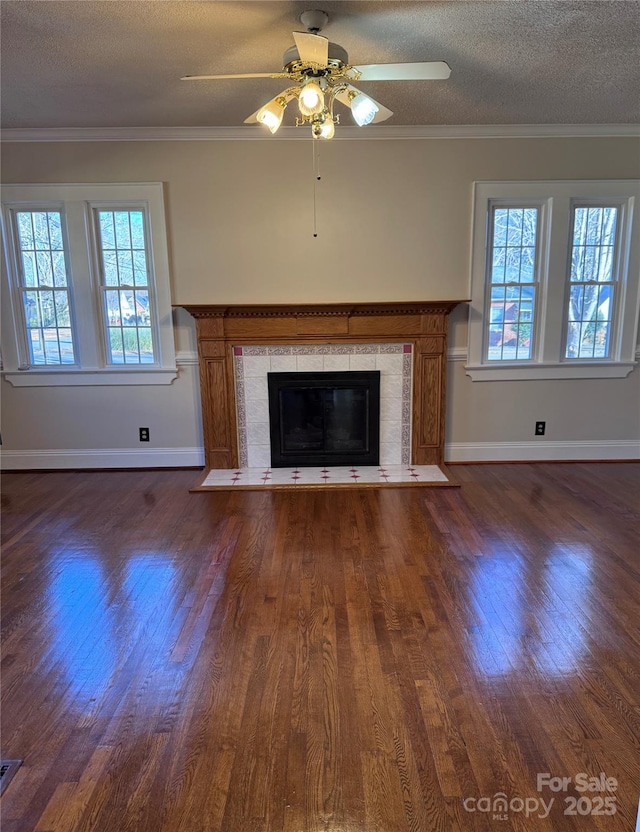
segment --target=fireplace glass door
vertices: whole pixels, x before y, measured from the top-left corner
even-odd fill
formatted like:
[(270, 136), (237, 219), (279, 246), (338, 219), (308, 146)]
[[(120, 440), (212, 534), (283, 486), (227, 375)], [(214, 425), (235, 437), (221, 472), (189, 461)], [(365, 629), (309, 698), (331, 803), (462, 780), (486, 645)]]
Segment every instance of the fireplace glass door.
[(286, 373), (268, 373), (271, 452), (272, 467), (332, 465), (379, 465), (379, 411), (380, 373), (376, 371), (350, 372)]

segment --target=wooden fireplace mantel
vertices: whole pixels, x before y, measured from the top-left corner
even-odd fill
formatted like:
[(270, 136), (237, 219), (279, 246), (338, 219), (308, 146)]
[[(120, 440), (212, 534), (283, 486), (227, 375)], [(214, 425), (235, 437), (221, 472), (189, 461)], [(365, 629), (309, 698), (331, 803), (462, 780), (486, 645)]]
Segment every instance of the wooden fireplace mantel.
[(237, 305), (182, 305), (196, 319), (206, 468), (230, 468), (238, 465), (238, 443), (235, 398), (233, 347), (263, 344), (301, 344), (395, 342), (401, 341), (413, 344), (412, 464), (442, 464), (444, 460), (444, 432), (448, 317), (453, 308), (466, 300), (375, 303)]

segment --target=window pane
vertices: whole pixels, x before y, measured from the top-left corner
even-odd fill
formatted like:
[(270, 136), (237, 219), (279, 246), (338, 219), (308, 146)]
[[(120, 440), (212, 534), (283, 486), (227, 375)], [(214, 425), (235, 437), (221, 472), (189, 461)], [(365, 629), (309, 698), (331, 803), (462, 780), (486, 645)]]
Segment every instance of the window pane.
[(25, 286), (33, 287), (37, 286), (37, 273), (35, 251), (24, 251), (22, 255), (23, 277)]
[(64, 252), (60, 251), (56, 251), (52, 255), (53, 278), (55, 287), (66, 287), (67, 283), (66, 268)]
[(495, 209), (494, 214), (494, 247), (501, 247), (506, 245), (506, 239), (508, 219), (508, 211), (505, 209)]
[(518, 247), (522, 245), (522, 227), (523, 213), (522, 209), (510, 209), (508, 212), (508, 222), (507, 245), (510, 246)]
[(135, 299), (133, 290), (124, 289), (120, 291), (120, 306), (122, 313), (122, 323), (128, 325), (135, 325)]
[(48, 328), (43, 331), (44, 339), (45, 360), (47, 364), (62, 364), (59, 346), (57, 329), (53, 328)]
[(586, 236), (586, 242), (589, 243), (595, 244), (600, 240), (601, 232), (601, 209), (595, 208), (589, 208), (587, 211)]
[(535, 247), (537, 238), (537, 219), (538, 213), (537, 209), (528, 208), (523, 211), (523, 236), (522, 245), (526, 247)]
[(148, 282), (146, 259), (146, 252), (143, 250), (137, 250), (133, 252), (134, 282), (136, 286), (146, 286)]
[(124, 350), (124, 359), (125, 363), (140, 363), (138, 337), (137, 328), (131, 327), (124, 327), (122, 331), (123, 332)]
[(518, 247), (508, 247), (506, 250), (506, 281), (510, 283), (513, 282), (519, 282), (520, 276), (521, 249)]
[(122, 330), (118, 327), (109, 327), (109, 331), (110, 363), (123, 363), (124, 359), (122, 337)]
[(610, 322), (603, 322), (596, 325), (595, 334), (595, 357), (605, 357), (609, 351), (609, 344)]
[(495, 207), (493, 213), (492, 234), (490, 257), (491, 266), (490, 305), (487, 351), (487, 360), (506, 361), (529, 360), (532, 355), (532, 341), (534, 321), (538, 215), (540, 210), (534, 207), (500, 208)]
[(142, 211), (132, 211), (130, 214), (130, 222), (131, 230), (132, 248), (145, 250), (144, 221), (144, 216)]
[(25, 316), (27, 327), (38, 327), (41, 325), (40, 318), (38, 297), (38, 293), (34, 291), (24, 292), (24, 300)]
[(50, 241), (49, 237), (47, 213), (45, 212), (33, 212), (32, 216), (33, 218), (34, 233), (35, 249), (50, 250)]
[(53, 286), (53, 272), (50, 252), (42, 252), (38, 251), (36, 258), (38, 281), (39, 285), (48, 287)]
[(103, 272), (105, 284), (117, 286), (119, 282), (117, 258), (117, 252), (110, 250), (103, 250)]
[(114, 213), (116, 241), (116, 248), (119, 250), (131, 248), (131, 238), (129, 224), (129, 216), (130, 212), (118, 211)]
[[(22, 270), (19, 276), (22, 292), (30, 364), (51, 365), (65, 363), (75, 363), (74, 348), (67, 283), (66, 254), (64, 250), (61, 213), (57, 211), (18, 211), (15, 215), (16, 227)], [(64, 326), (65, 330), (62, 344), (59, 326)]]
[(140, 210), (126, 211), (121, 210), (109, 211), (97, 210), (101, 232), (101, 268), (105, 299), (105, 311), (109, 333), (108, 351), (110, 363), (123, 363), (130, 364), (155, 363), (148, 287), (148, 255), (146, 247), (144, 212)]
[(119, 250), (117, 256), (117, 262), (119, 277), (120, 285), (133, 285), (133, 275), (132, 252), (129, 250)]
[(520, 277), (522, 282), (533, 282), (534, 278), (535, 256), (535, 247), (523, 247), (521, 250)]
[(617, 206), (579, 206), (574, 209), (569, 294), (567, 313), (567, 336), (565, 357), (571, 359), (582, 358), (591, 359), (609, 357), (610, 333), (613, 313), (615, 244), (618, 210)]
[(55, 251), (63, 251), (64, 247), (62, 237), (61, 217), (59, 213), (55, 212), (49, 212), (48, 215), (50, 242), (51, 249)]
[(151, 329), (148, 327), (140, 327), (138, 331), (140, 351), (140, 359), (141, 363), (153, 363), (154, 361), (152, 337)]
[(586, 231), (587, 209), (583, 208), (576, 208), (574, 214), (574, 231), (573, 242), (574, 246), (582, 245), (586, 237)]
[(609, 321), (611, 318), (610, 306), (612, 294), (612, 286), (608, 285), (603, 285), (599, 287), (599, 293), (597, 313), (596, 318), (600, 321)]
[(31, 363), (35, 365), (44, 365), (45, 363), (44, 349), (42, 341), (42, 332), (38, 329), (33, 329), (28, 332)]
[(120, 325), (121, 323), (122, 316), (120, 308), (120, 297), (118, 291), (106, 291), (105, 295), (107, 315), (109, 325)]
[(150, 321), (149, 308), (149, 294), (147, 290), (136, 290), (135, 293), (136, 317), (136, 322), (139, 324), (144, 324), (148, 325)]
[(582, 310), (584, 294), (584, 287), (579, 285), (571, 286), (569, 306), (569, 321), (580, 321), (582, 317)]
[(606, 245), (614, 245), (616, 235), (617, 225), (618, 207), (604, 207), (602, 210), (603, 219), (602, 234), (602, 238), (601, 242)]
[(600, 249), (600, 254), (598, 270), (596, 279), (601, 282), (611, 281), (613, 276), (613, 263), (615, 248), (611, 245), (603, 245)]
[(57, 323), (59, 327), (70, 327), (70, 318), (67, 293), (63, 291), (55, 291), (55, 302)]
[(32, 217), (31, 213), (25, 212), (17, 212), (16, 215), (19, 244), (22, 251), (31, 250), (35, 249), (33, 235)]
[(55, 326), (55, 308), (53, 296), (53, 291), (42, 291), (39, 293), (40, 301), (40, 306), (43, 325), (46, 327), (50, 327)]
[(74, 358), (71, 336), (71, 330), (68, 328), (60, 328), (58, 331), (61, 355), (61, 360), (63, 364), (73, 364), (75, 359)]
[(106, 211), (98, 211), (99, 217), (100, 233), (103, 250), (108, 249), (115, 249), (115, 232), (113, 222), (113, 213)]
[(571, 263), (571, 281), (574, 282), (579, 280), (582, 272), (581, 261), (582, 263), (583, 250), (581, 246), (574, 245), (572, 252)]

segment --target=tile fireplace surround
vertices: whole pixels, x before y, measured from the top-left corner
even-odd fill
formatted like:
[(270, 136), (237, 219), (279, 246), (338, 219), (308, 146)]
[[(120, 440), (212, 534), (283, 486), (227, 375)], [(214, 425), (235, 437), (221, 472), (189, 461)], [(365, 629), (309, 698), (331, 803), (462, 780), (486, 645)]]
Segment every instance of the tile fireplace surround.
[(271, 458), (267, 376), (269, 372), (307, 372), (363, 370), (380, 370), (380, 461), (381, 465), (410, 464), (412, 348), (410, 344), (347, 344), (301, 345), (289, 346), (234, 346), (236, 410), (240, 467), (265, 468), (271, 464)]
[(442, 465), (444, 461), (444, 432), (448, 314), (460, 301), (366, 304), (337, 304), (238, 306), (189, 305), (184, 307), (196, 320), (206, 469), (269, 466), (268, 412), (266, 408), (267, 372), (275, 371), (379, 369), (381, 373), (381, 464)]

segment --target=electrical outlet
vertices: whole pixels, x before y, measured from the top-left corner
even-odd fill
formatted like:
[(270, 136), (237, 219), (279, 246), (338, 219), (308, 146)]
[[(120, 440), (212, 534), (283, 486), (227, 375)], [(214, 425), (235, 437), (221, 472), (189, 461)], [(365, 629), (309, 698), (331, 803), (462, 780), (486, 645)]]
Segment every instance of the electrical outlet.
[(537, 421), (535, 424), (535, 436), (541, 436), (545, 435), (546, 421)]
[(148, 427), (139, 427), (139, 440), (142, 442), (150, 442), (150, 432)]

